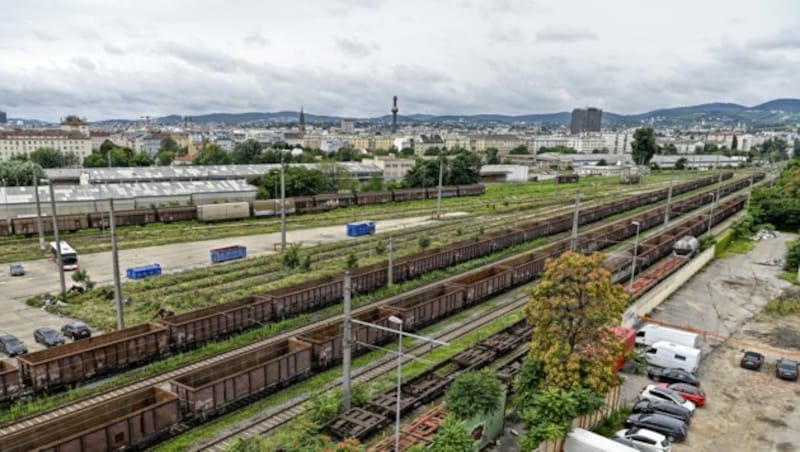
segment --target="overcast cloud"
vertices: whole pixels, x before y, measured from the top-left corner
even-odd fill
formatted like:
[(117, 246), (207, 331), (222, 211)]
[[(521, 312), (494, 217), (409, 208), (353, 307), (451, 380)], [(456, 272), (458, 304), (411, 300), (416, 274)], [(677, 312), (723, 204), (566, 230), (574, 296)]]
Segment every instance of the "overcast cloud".
[(0, 31), (0, 108), (14, 117), (54, 120), (74, 112), (91, 120), (227, 112), (297, 110), (302, 104), (307, 112), (358, 117), (388, 114), (393, 94), (399, 97), (400, 113), (461, 114), (488, 113), (517, 114), (565, 111), (590, 104), (616, 113), (637, 113), (658, 108), (718, 101), (752, 105), (780, 97), (798, 97), (796, 78), (800, 70), (800, 3), (793, 0), (644, 2), (632, 0), (577, 1), (457, 0), (426, 1), (338, 0), (273, 1), (137, 0), (73, 0), (69, 2), (32, 1), (4, 3)]

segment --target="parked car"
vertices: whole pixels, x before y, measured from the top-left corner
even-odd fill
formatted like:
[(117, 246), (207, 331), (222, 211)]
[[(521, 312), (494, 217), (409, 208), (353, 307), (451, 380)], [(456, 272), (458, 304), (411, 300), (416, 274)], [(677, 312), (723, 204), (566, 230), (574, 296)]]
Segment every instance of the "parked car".
[(671, 452), (671, 441), (664, 435), (655, 431), (650, 430), (643, 428), (632, 428), (617, 431), (614, 435), (614, 439), (618, 438), (627, 440), (631, 443), (633, 447), (642, 452)]
[(84, 322), (80, 321), (73, 321), (63, 326), (61, 330), (65, 337), (71, 338), (72, 340), (76, 340), (91, 337), (91, 331), (88, 326)]
[(0, 336), (0, 351), (11, 357), (27, 353), (28, 350), (24, 343), (16, 337), (10, 334)]
[(34, 331), (34, 340), (39, 343), (47, 347), (51, 347), (59, 345), (63, 345), (65, 343), (65, 339), (63, 335), (57, 331), (51, 328), (44, 327), (38, 329)]
[(694, 403), (685, 399), (680, 395), (674, 391), (654, 385), (647, 385), (640, 393), (639, 398), (644, 399), (658, 401), (667, 401), (684, 407), (694, 414), (695, 407), (696, 407)]
[(9, 271), (11, 276), (21, 276), (25, 275), (25, 270), (22, 264), (18, 263), (14, 263), (10, 264), (10, 269)]
[(700, 380), (693, 374), (682, 369), (674, 368), (654, 368), (656, 367), (648, 369), (648, 377), (653, 380), (658, 382), (679, 383), (686, 383), (700, 387)]
[(793, 381), (798, 381), (798, 365), (797, 361), (782, 358), (778, 362), (776, 372), (776, 376), (781, 379)]
[(692, 414), (687, 408), (668, 401), (659, 401), (646, 399), (642, 399), (634, 403), (632, 409), (632, 413), (655, 413), (670, 416), (683, 421), (688, 425), (691, 423), (691, 418)]
[(703, 407), (706, 402), (706, 393), (699, 388), (695, 386), (684, 383), (674, 383), (670, 384), (664, 383), (659, 383), (658, 386), (669, 389), (676, 392), (685, 399), (692, 402), (699, 407)]
[(686, 424), (679, 420), (668, 416), (657, 414), (644, 414), (640, 413), (630, 415), (625, 422), (625, 427), (637, 427), (646, 429), (660, 433), (665, 436), (671, 441), (675, 441), (680, 442), (686, 439), (687, 429)]
[(740, 361), (740, 367), (756, 371), (760, 369), (764, 362), (764, 355), (757, 352), (751, 351), (746, 351)]

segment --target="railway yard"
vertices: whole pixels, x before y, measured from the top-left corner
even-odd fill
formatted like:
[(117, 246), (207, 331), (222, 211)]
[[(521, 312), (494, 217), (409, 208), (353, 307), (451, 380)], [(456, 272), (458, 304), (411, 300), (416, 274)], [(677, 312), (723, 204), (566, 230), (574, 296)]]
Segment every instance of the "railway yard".
[[(162, 261), (170, 274), (124, 285), (123, 291), (132, 300), (125, 308), (129, 327), (7, 361), (0, 372), (0, 398), (9, 407), (0, 419), (0, 450), (88, 448), (90, 444), (104, 444), (110, 449), (133, 445), (171, 450), (224, 450), (237, 439), (267, 433), (280, 441), (282, 429), (309, 408), (309, 393), (334, 390), (341, 386), (343, 269), (349, 254), (356, 255), (359, 264), (352, 272), (353, 318), (393, 328), (390, 315), (403, 319), (403, 328), (451, 343), (446, 348), (405, 341), (403, 414), (409, 418), (416, 408), (440, 397), (449, 382), (464, 371), (494, 365), (502, 375), (512, 375), (526, 344), (526, 326), (517, 322), (529, 288), (543, 270), (545, 260), (571, 249), (587, 253), (601, 250), (609, 254), (607, 265), (616, 282), (627, 280), (634, 254), (640, 269), (662, 265), (678, 238), (703, 235), (711, 226), (730, 219), (744, 208), (749, 187), (765, 174), (721, 174), (688, 176), (671, 187), (670, 227), (663, 227), (669, 189), (666, 177), (649, 185), (620, 187), (605, 180), (583, 184), (577, 230), (573, 230), (575, 185), (562, 185), (563, 190), (526, 194), (522, 190), (487, 201), (487, 195), (445, 199), (442, 219), (430, 220), (430, 201), (411, 201), (396, 210), (366, 206), (358, 217), (378, 220), (378, 235), (343, 240), (344, 226), (316, 227), (355, 214), (345, 209), (291, 218), (289, 243), (302, 243), (312, 265), (302, 272), (285, 268), (273, 248), (275, 219), (247, 220), (245, 229), (219, 224), (207, 227), (209, 237), (227, 238), (139, 249), (135, 231), (129, 232), (123, 262)], [(392, 422), (395, 400), (392, 383), (397, 361), (390, 352), (395, 333), (354, 326), (356, 340), (353, 379), (368, 386), (368, 405), (346, 412), (326, 424), (325, 431), (335, 437), (375, 441), (380, 431)], [(9, 282), (2, 304), (20, 307), (20, 317), (35, 311), (35, 322), (64, 323), (60, 315), (84, 319), (96, 328), (113, 323), (115, 309), (102, 288), (71, 296), (68, 306), (46, 312), (38, 309), (39, 297), (20, 305), (31, 293), (16, 288)], [(254, 248), (248, 259), (206, 268), (208, 249), (223, 244), (244, 243)], [(101, 284), (109, 283), (111, 273), (102, 269), (108, 255), (82, 256), (82, 265)], [(727, 346), (715, 347), (699, 374), (732, 360)], [(44, 263), (27, 262), (33, 278), (42, 278), (39, 291), (47, 290)], [(395, 252), (390, 274), (383, 247), (391, 234)], [(680, 324), (689, 322), (668, 314), (672, 299), (654, 316)], [(163, 231), (165, 241), (185, 228), (203, 229), (194, 225), (170, 225)], [(88, 243), (92, 235), (82, 230), (69, 242)], [(728, 388), (719, 390), (734, 401), (745, 395)], [(641, 227), (642, 237), (635, 253), (631, 240)], [(16, 238), (15, 246), (30, 246), (36, 239)], [(707, 209), (711, 195), (720, 200), (712, 211)], [(760, 330), (742, 331), (750, 341)], [(260, 232), (259, 236), (243, 237), (242, 230)], [(764, 423), (777, 422), (774, 416), (763, 414)], [(770, 444), (788, 451), (780, 441)], [(757, 435), (753, 444), (765, 444)], [(420, 237), (431, 243), (423, 248)]]

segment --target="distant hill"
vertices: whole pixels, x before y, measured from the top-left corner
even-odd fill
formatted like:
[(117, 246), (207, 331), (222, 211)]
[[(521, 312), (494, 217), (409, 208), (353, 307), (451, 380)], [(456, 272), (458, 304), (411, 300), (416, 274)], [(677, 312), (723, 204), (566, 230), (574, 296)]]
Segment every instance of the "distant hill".
[[(708, 103), (698, 105), (659, 109), (639, 114), (623, 115), (610, 112), (603, 112), (603, 126), (633, 126), (645, 124), (659, 126), (680, 126), (700, 123), (726, 125), (733, 125), (743, 123), (753, 126), (772, 125), (776, 126), (800, 124), (800, 99), (774, 99), (752, 107), (731, 103)], [(420, 114), (398, 115), (398, 122), (403, 123), (464, 123), (539, 124), (549, 126), (569, 125), (571, 114), (567, 112), (517, 115), (485, 114), (463, 115), (440, 115)], [(281, 111), (275, 112), (217, 113), (189, 116), (192, 124), (215, 124), (238, 125), (273, 124), (296, 124), (299, 119), (299, 111)], [(306, 122), (320, 124), (326, 123), (335, 125), (339, 123), (341, 117), (305, 113)], [(367, 118), (354, 118), (358, 123), (390, 124), (392, 120), (391, 114)], [(157, 123), (167, 125), (183, 125), (184, 117), (177, 114), (153, 119)], [(123, 125), (131, 120), (107, 120), (92, 123), (99, 126), (112, 126)]]

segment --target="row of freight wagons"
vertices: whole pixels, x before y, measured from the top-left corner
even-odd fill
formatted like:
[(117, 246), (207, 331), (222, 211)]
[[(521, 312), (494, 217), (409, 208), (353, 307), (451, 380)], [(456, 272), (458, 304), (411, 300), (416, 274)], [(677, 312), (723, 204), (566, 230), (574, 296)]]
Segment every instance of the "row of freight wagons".
[[(341, 300), (343, 288), (343, 275), (324, 278), (217, 305), (163, 318), (157, 323), (128, 328), (95, 338), (24, 355), (18, 361), (22, 369), (22, 384), (27, 385), (35, 392), (73, 383), (158, 358), (168, 351), (188, 349), (205, 342), (276, 320), (315, 310)], [(408, 256), (395, 262), (393, 268), (394, 282), (412, 279), (430, 271), (486, 255), (503, 247), (568, 229), (571, 225), (571, 213), (552, 220), (542, 220), (494, 238), (480, 238)], [(468, 287), (461, 295), (449, 296), (449, 303), (462, 303), (458, 297), (464, 297), (465, 304), (494, 290), (495, 285), (502, 286), (529, 278), (539, 272), (550, 253), (540, 252), (518, 258), (515, 265), (508, 265), (512, 273), (488, 269), (481, 275), (492, 287), (474, 286), (466, 278), (461, 284)], [(386, 285), (388, 272), (385, 264), (377, 264), (357, 269), (352, 274), (353, 292), (358, 294), (368, 293)], [(13, 398), (23, 388), (9, 377), (10, 385), (1, 399)], [(641, 196), (619, 201), (621, 211), (641, 205)], [(607, 205), (585, 210), (588, 218), (594, 216), (593, 210), (602, 209), (606, 216), (616, 214), (618, 210), (609, 210)], [(547, 250), (558, 254), (570, 247), (569, 241), (561, 241)], [(606, 227), (605, 231), (620, 230), (620, 225), (615, 223)], [(622, 229), (622, 234), (632, 234), (630, 230)], [(458, 282), (449, 286), (459, 290)]]
[[(340, 319), (299, 333), (296, 337), (262, 346), (245, 355), (229, 358), (209, 367), (198, 369), (171, 380), (172, 393), (156, 388), (143, 389), (106, 403), (109, 407), (95, 407), (51, 420), (35, 428), (35, 435), (26, 430), (0, 438), (0, 450), (19, 451), (34, 449), (51, 450), (97, 450), (115, 449), (160, 435), (182, 418), (204, 418), (226, 409), (230, 404), (305, 377), (316, 369), (326, 368), (339, 362), (342, 356), (342, 340), (343, 326)], [(387, 327), (389, 332), (354, 324), (355, 354), (367, 350), (367, 345), (376, 345), (394, 338), (389, 317), (394, 315), (403, 317), (404, 328), (413, 331), (526, 281), (516, 281), (513, 276), (521, 265), (561, 253), (568, 248), (569, 240), (563, 240), (547, 248), (527, 254), (530, 258), (520, 264), (512, 259), (483, 270), (471, 272), (452, 281), (398, 296), (384, 306), (369, 308), (354, 315), (355, 319)], [(95, 363), (92, 369), (99, 371), (101, 362), (108, 359), (131, 362), (142, 359), (166, 349), (167, 335), (162, 325), (142, 325), (138, 335), (123, 341), (111, 341), (113, 334), (90, 339), (107, 341), (101, 351), (83, 351), (94, 355), (84, 360), (64, 361), (56, 374), (44, 378), (62, 378), (66, 367), (84, 373), (86, 361)], [(718, 221), (742, 207), (744, 196), (723, 203), (714, 218)], [(487, 356), (465, 353), (457, 357), (467, 366), (486, 361)], [(34, 379), (51, 371), (46, 366), (32, 371), (23, 367), (23, 374), (33, 374)], [(66, 345), (78, 346), (86, 341)], [(54, 352), (63, 347), (49, 349)]]
[[(165, 223), (194, 220), (207, 221), (216, 221), (240, 219), (256, 216), (268, 216), (280, 214), (280, 199), (271, 200), (255, 200), (251, 202), (236, 202), (190, 206), (177, 206), (121, 210), (115, 211), (115, 222), (117, 226), (144, 225), (159, 222)], [(433, 198), (437, 196), (437, 189), (416, 188), (345, 194), (331, 193), (309, 196), (286, 198), (286, 214), (319, 212), (344, 207)], [(92, 228), (104, 229), (110, 227), (110, 220), (108, 211), (101, 211), (83, 214), (70, 214), (58, 215), (56, 219), (59, 231), (74, 231)], [(39, 233), (36, 216), (25, 216), (0, 221), (0, 236), (18, 235), (33, 235)], [(472, 196), (485, 194), (485, 187), (479, 183), (474, 185), (448, 186), (442, 188), (443, 197)], [(52, 216), (42, 215), (42, 228), (45, 233), (53, 232)]]

